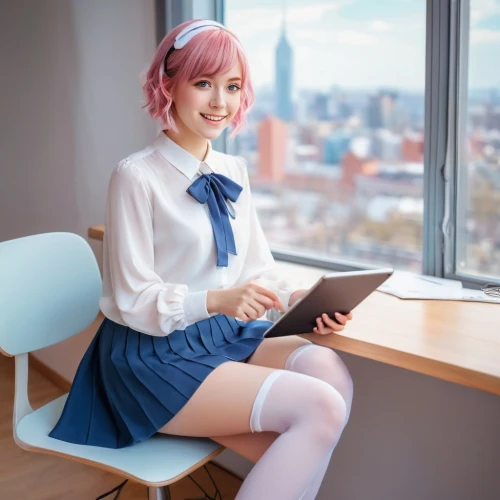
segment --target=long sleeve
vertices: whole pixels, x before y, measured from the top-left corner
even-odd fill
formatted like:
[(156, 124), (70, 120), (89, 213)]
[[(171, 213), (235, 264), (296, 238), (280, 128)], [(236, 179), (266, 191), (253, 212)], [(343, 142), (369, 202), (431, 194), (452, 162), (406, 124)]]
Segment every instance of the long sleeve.
[(113, 172), (109, 183), (105, 222), (106, 226), (104, 242), (104, 273), (110, 273), (104, 281), (111, 283), (111, 289), (105, 290), (100, 302), (101, 309), (106, 316), (106, 311), (112, 311), (115, 316), (119, 315), (125, 324), (138, 331), (157, 336), (165, 336), (177, 329), (184, 329), (189, 325), (209, 317), (206, 307), (207, 290), (190, 293), (186, 284), (165, 283), (155, 271), (154, 264), (153, 210), (146, 184), (143, 180), (141, 170), (128, 159), (120, 162)]
[[(277, 294), (284, 307), (286, 312), (289, 308), (288, 304), (290, 296), (298, 287), (296, 281), (282, 275), (277, 268), (275, 261), (260, 223), (251, 193), (250, 183), (246, 166), (242, 157), (236, 157), (237, 162), (242, 166), (245, 172), (245, 177), (244, 188), (247, 192), (247, 208), (249, 216), (249, 242), (244, 264), (238, 283), (246, 283), (255, 279), (259, 284), (272, 290)], [(274, 321), (280, 317), (280, 312), (274, 308), (267, 311), (266, 315), (269, 320)]]

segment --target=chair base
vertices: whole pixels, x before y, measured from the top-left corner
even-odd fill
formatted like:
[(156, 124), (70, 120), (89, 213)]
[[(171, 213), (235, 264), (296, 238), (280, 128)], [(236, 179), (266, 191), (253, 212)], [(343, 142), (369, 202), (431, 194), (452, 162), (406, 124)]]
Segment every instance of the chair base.
[(170, 490), (168, 486), (164, 486), (166, 487), (148, 487), (148, 500), (171, 500)]

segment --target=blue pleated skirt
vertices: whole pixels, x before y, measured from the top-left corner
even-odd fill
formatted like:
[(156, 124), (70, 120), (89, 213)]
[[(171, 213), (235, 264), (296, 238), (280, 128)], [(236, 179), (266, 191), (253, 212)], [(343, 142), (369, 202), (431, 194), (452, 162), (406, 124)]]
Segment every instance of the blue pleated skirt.
[(264, 338), (264, 334), (273, 323), (269, 321), (257, 320), (246, 323), (229, 316), (219, 314), (190, 325), (184, 330), (177, 330), (164, 337), (153, 336), (139, 332), (105, 318), (80, 363), (59, 421), (49, 435), (54, 438), (73, 443), (112, 448), (121, 448), (149, 438), (174, 417), (191, 397), (207, 376), (217, 367), (228, 360), (246, 362)]

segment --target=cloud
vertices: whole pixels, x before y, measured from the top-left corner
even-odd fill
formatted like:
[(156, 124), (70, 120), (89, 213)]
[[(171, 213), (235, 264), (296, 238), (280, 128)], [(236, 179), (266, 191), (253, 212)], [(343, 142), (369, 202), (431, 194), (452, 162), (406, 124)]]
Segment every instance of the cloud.
[[(234, 28), (237, 35), (241, 39), (259, 32), (266, 31), (271, 31), (276, 32), (281, 28), (283, 21), (283, 11), (281, 5), (262, 8), (226, 9), (226, 24), (230, 30)], [(326, 15), (330, 13), (335, 13), (342, 7), (351, 3), (351, 0), (337, 0), (327, 4), (321, 3), (290, 7), (286, 8), (286, 22), (288, 26), (295, 25), (309, 25), (323, 20)]]
[(338, 43), (345, 45), (372, 45), (376, 43), (377, 39), (375, 36), (351, 30), (345, 30), (338, 33)]
[(339, 31), (315, 29), (302, 29), (297, 30), (296, 37), (300, 39), (321, 44), (360, 45), (374, 45), (378, 40), (375, 36), (352, 30), (345, 30)]
[(500, 41), (500, 31), (493, 30), (489, 29), (472, 29), (470, 35), (470, 41), (472, 45), (475, 45), (483, 43), (492, 43)]
[(377, 31), (385, 31), (389, 30), (390, 26), (389, 24), (383, 21), (377, 20), (373, 20), (369, 25), (372, 30)]
[(477, 24), (484, 19), (496, 14), (500, 13), (500, 2), (497, 0), (475, 0), (472, 2), (470, 2), (470, 22), (472, 27)]

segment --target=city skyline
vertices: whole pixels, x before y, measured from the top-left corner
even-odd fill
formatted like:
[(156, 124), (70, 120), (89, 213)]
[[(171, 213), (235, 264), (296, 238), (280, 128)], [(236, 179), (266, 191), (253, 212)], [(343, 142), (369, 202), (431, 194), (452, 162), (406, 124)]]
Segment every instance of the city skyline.
[[(388, 88), (410, 92), (423, 92), (425, 84), (425, 24), (426, 12), (424, 0), (411, 0), (396, 2), (379, 1), (376, 7), (367, 0), (317, 0), (306, 7), (294, 0), (255, 1), (250, 9), (244, 0), (226, 0), (226, 23), (239, 37), (247, 53), (254, 85), (261, 90), (273, 86), (275, 75), (273, 54), (279, 40), (285, 4), (286, 12), (287, 35), (294, 52), (294, 80), (293, 99), (301, 89), (325, 91), (334, 85), (361, 91)], [(470, 89), (500, 88), (500, 67), (491, 65), (491, 51), (500, 46), (500, 0), (476, 0), (471, 5)]]

